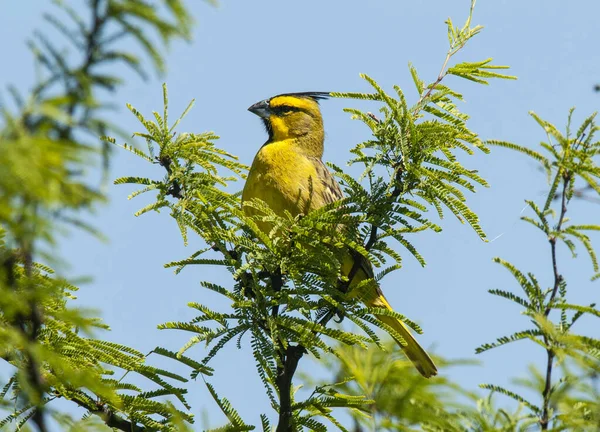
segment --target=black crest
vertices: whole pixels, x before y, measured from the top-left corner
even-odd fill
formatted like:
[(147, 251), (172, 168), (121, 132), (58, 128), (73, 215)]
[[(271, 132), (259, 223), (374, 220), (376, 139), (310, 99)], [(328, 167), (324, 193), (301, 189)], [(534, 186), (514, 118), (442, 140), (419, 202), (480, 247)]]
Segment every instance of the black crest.
[(276, 97), (285, 96), (290, 96), (308, 98), (312, 99), (318, 102), (320, 100), (328, 99), (330, 96), (330, 92), (298, 92), (294, 93), (285, 93), (274, 96), (272, 99)]

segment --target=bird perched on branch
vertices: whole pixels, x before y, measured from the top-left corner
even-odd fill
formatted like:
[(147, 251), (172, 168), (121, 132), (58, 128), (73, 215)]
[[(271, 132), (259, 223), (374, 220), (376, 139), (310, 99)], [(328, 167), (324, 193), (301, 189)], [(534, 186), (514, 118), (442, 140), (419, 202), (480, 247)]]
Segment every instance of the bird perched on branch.
[[(242, 195), (242, 202), (256, 198), (261, 199), (276, 213), (282, 216), (286, 210), (294, 216), (306, 213), (343, 198), (343, 194), (338, 184), (322, 161), (324, 146), (324, 128), (318, 101), (329, 96), (329, 93), (313, 92), (278, 95), (252, 105), (248, 110), (261, 117), (269, 135), (268, 139), (255, 156)], [(391, 316), (377, 315), (378, 319), (393, 328), (405, 340), (398, 343), (423, 376), (430, 377), (437, 374), (437, 368), (427, 353), (419, 344), (403, 322)], [(355, 260), (360, 259), (358, 270), (350, 283), (350, 289), (361, 281), (373, 277), (373, 270), (369, 261), (350, 253), (343, 264), (342, 272), (347, 276), (352, 270)], [(369, 307), (393, 310), (378, 286), (374, 285), (371, 290), (361, 295), (361, 300)], [(261, 230), (268, 232), (268, 224), (259, 222), (258, 225)], [(250, 214), (255, 210), (245, 206), (244, 211)]]

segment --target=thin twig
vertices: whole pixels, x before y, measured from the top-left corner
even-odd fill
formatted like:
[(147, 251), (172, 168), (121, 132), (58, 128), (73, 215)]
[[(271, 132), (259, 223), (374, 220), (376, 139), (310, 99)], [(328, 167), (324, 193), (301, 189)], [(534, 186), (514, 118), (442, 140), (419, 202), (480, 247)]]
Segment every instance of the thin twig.
[[(544, 316), (547, 317), (551, 310), (552, 305), (557, 294), (562, 281), (562, 277), (559, 273), (558, 269), (556, 251), (556, 236), (552, 236), (549, 240), (551, 247), (551, 251), (554, 279), (554, 284), (549, 301), (544, 312)], [(567, 209), (567, 192), (570, 182), (570, 176), (566, 176), (563, 181), (563, 186), (561, 204), (561, 210), (558, 222), (556, 228), (556, 233), (560, 233)]]
[[(543, 400), (542, 414), (540, 420), (540, 425), (542, 430), (548, 430), (550, 421), (549, 417), (552, 388), (552, 379), (553, 365), (555, 357), (554, 349), (550, 346), (550, 342), (545, 335), (544, 340), (546, 346), (547, 360), (544, 389), (542, 394)], [(563, 278), (558, 269), (556, 248), (557, 236), (555, 235), (550, 237), (549, 241), (551, 248), (551, 254), (554, 279), (554, 285), (549, 299), (544, 312), (544, 316), (548, 317), (552, 309), (553, 304), (560, 286), (563, 281)], [(563, 183), (560, 215), (556, 226), (555, 233), (560, 233), (567, 209), (567, 191), (572, 178), (570, 173), (563, 174)]]
[[(279, 266), (276, 271), (270, 275), (271, 282), (272, 288), (275, 292), (280, 292), (283, 287), (283, 277)], [(278, 316), (279, 310), (279, 303), (272, 307), (272, 315), (274, 318)]]
[(427, 92), (421, 95), (416, 105), (417, 109), (415, 113), (419, 112), (420, 108), (421, 103), (427, 99), (431, 94), (437, 85), (442, 81), (445, 76), (445, 69), (449, 61), (453, 54), (451, 49), (449, 50), (446, 57), (438, 76), (436, 80), (433, 84), (429, 85), (429, 88)]
[[(83, 75), (87, 75), (92, 67), (97, 63), (97, 50), (104, 27), (107, 21), (107, 15), (101, 15), (101, 0), (93, 0), (91, 3), (92, 14), (91, 21), (92, 24), (86, 38), (84, 47), (85, 55), (82, 63), (75, 71), (79, 71)], [(66, 110), (70, 118), (73, 117), (78, 106), (85, 95), (78, 95), (78, 93), (83, 92), (84, 88), (79, 80), (75, 80), (75, 86), (66, 85), (67, 95), (71, 97), (71, 101)], [(67, 124), (61, 131), (62, 138), (68, 138), (72, 135), (73, 124)], [(87, 119), (89, 115), (89, 107), (84, 110), (82, 115), (83, 119)]]

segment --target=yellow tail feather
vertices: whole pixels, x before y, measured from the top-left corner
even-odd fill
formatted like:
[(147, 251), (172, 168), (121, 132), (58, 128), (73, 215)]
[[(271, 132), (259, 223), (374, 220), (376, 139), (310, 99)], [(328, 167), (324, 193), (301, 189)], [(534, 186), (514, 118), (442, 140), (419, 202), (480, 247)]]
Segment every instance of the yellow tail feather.
[[(437, 375), (437, 368), (427, 352), (422, 348), (409, 329), (403, 322), (393, 317), (382, 315), (375, 315), (379, 320), (393, 328), (404, 340), (405, 346), (401, 341), (397, 340), (396, 341), (408, 358), (415, 366), (422, 376), (428, 378)], [(382, 292), (377, 287), (376, 295), (364, 302), (369, 306), (374, 307), (384, 308), (389, 310), (393, 310)]]
[[(412, 334), (408, 327), (401, 321), (393, 317), (381, 315), (375, 315), (379, 320), (393, 328), (404, 340), (405, 346), (401, 341), (395, 340), (403, 350), (406, 355), (420, 373), (427, 378), (437, 375), (437, 369), (434, 363), (428, 354), (419, 344)], [(369, 307), (373, 307), (393, 310), (377, 284), (373, 284), (359, 292), (353, 289), (358, 283), (368, 278), (372, 280), (373, 274), (371, 265), (365, 258), (360, 255), (353, 255), (349, 254), (343, 262), (342, 271), (343, 274), (349, 274), (354, 265), (354, 260), (358, 257), (361, 261), (361, 265), (350, 286), (350, 290), (349, 297), (357, 296)]]
[(407, 326), (401, 321), (392, 317), (380, 315), (375, 315), (378, 319), (393, 328), (396, 332), (400, 334), (406, 343), (405, 347), (400, 341), (396, 340), (398, 344), (403, 350), (406, 355), (411, 361), (422, 375), (427, 378), (437, 375), (437, 369), (433, 361), (424, 349), (420, 345), (411, 333)]

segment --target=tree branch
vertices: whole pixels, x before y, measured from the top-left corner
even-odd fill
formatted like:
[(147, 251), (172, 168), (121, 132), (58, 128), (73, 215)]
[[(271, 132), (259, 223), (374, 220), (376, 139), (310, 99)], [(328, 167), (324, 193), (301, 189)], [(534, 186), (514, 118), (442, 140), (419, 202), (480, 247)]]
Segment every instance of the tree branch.
[[(81, 48), (85, 53), (82, 63), (78, 68), (73, 70), (67, 77), (74, 78), (76, 72), (85, 76), (89, 74), (90, 69), (97, 63), (97, 58), (96, 54), (102, 33), (107, 20), (107, 16), (101, 14), (101, 4), (102, 0), (92, 0), (91, 5), (92, 16), (91, 19), (91, 27), (87, 34), (85, 45)], [(88, 97), (81, 93), (85, 91), (80, 80), (76, 78), (74, 84), (66, 83), (66, 95), (72, 98), (66, 110), (70, 118), (74, 116), (76, 108)], [(73, 124), (66, 124), (60, 132), (62, 138), (70, 138), (73, 130)], [(85, 122), (89, 116), (89, 107), (83, 111), (81, 124)]]
[(276, 382), (279, 393), (280, 404), (279, 411), (279, 420), (276, 432), (291, 432), (295, 430), (293, 423), (292, 400), (291, 394), (292, 380), (300, 360), (306, 351), (302, 345), (290, 346), (286, 349), (284, 361), (282, 366), (278, 367), (278, 372)]
[[(543, 400), (542, 414), (540, 420), (541, 430), (548, 430), (550, 419), (550, 402), (552, 390), (552, 379), (553, 365), (555, 357), (554, 349), (550, 346), (550, 342), (546, 336), (544, 336), (547, 354), (547, 360), (544, 389), (542, 394)], [(564, 279), (558, 270), (556, 246), (557, 237), (555, 235), (550, 237), (549, 241), (551, 248), (551, 255), (554, 278), (554, 285), (549, 299), (544, 312), (544, 316), (548, 317), (552, 309), (552, 307), (560, 286)], [(567, 209), (567, 191), (573, 176), (566, 172), (563, 176), (563, 183), (560, 215), (554, 232), (558, 233), (561, 231)]]
[(91, 413), (96, 415), (100, 417), (108, 427), (114, 428), (120, 430), (124, 432), (138, 432), (145, 431), (147, 428), (142, 427), (123, 418), (117, 415), (111, 410), (105, 406), (100, 409), (96, 411), (90, 411)]
[(139, 432), (146, 431), (146, 427), (139, 426), (135, 423), (127, 420), (116, 414), (105, 404), (100, 401), (96, 402), (96, 407), (90, 407), (89, 404), (82, 400), (72, 397), (70, 397), (65, 399), (72, 401), (81, 407), (87, 410), (91, 413), (101, 418), (104, 423), (109, 427), (117, 429), (126, 432)]
[[(272, 287), (275, 292), (280, 292), (283, 287), (283, 277), (281, 271), (281, 267), (278, 267), (275, 273), (270, 275), (271, 283)], [(277, 317), (279, 310), (279, 304), (272, 307), (272, 316)]]
[[(22, 239), (18, 239), (21, 249), (20, 257), (14, 252), (9, 254), (2, 264), (5, 269), (7, 286), (16, 293), (18, 292), (18, 284), (16, 268), (20, 260), (24, 262), (25, 286), (28, 296), (29, 313), (17, 315), (11, 325), (17, 328), (29, 343), (23, 348), (24, 365), (16, 365), (24, 371), (25, 379), (29, 388), (26, 397), (28, 401), (36, 409), (31, 417), (39, 432), (44, 432), (48, 430), (45, 419), (43, 396), (46, 391), (46, 385), (40, 371), (40, 366), (37, 360), (30, 350), (31, 346), (37, 342), (39, 332), (43, 324), (42, 315), (37, 303), (31, 295), (36, 289), (32, 280), (33, 272), (33, 247), (31, 243)], [(4, 358), (8, 362), (11, 355), (9, 352)], [(32, 210), (35, 211), (35, 205)]]

